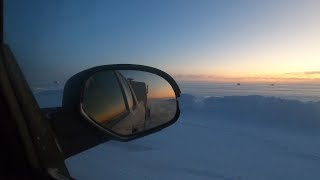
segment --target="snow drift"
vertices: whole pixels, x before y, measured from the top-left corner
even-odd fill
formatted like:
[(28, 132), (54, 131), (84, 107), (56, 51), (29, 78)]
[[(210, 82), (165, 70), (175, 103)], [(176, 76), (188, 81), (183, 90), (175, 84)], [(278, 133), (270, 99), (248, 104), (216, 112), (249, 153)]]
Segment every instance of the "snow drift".
[(279, 127), (294, 130), (299, 130), (310, 133), (315, 133), (319, 131), (320, 127), (320, 102), (304, 102), (296, 100), (290, 100), (273, 97), (267, 97), (255, 95), (247, 96), (237, 96), (215, 97), (209, 97), (200, 102), (197, 102), (195, 97), (189, 94), (182, 94), (180, 100), (181, 109), (183, 113), (192, 114), (202, 117), (207, 117), (224, 120), (232, 120), (245, 123), (252, 123), (270, 127)]

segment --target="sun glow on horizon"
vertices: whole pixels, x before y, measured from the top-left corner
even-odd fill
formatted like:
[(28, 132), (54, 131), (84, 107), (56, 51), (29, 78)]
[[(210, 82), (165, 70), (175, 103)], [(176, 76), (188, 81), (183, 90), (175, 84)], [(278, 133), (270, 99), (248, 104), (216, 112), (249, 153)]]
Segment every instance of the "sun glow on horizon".
[[(320, 52), (320, 43), (307, 50), (297, 47), (290, 50), (283, 50), (283, 51), (274, 49), (271, 51), (266, 51), (260, 50), (260, 52), (254, 50), (245, 52), (246, 49), (237, 50), (242, 52), (230, 52), (231, 55), (227, 55), (220, 57), (212, 57), (205, 60), (200, 60), (194, 59), (194, 61), (199, 63), (192, 66), (185, 65), (178, 70), (171, 71), (175, 78), (186, 80), (197, 80), (208, 81), (231, 82), (237, 81), (250, 82), (284, 82), (293, 83), (297, 82), (320, 83)], [(218, 59), (221, 63), (214, 63)]]
[(292, 72), (288, 73), (268, 74), (250, 74), (228, 75), (224, 75), (202, 74), (176, 74), (172, 76), (178, 81), (206, 81), (210, 82), (233, 83), (237, 83), (241, 82), (250, 83), (312, 83), (319, 84), (320, 82), (320, 71), (309, 71), (305, 72)]

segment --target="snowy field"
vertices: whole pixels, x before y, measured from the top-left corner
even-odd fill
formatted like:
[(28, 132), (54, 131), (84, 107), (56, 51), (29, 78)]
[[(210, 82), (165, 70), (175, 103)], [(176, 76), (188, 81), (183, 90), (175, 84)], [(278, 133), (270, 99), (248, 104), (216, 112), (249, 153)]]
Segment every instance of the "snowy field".
[[(68, 168), (72, 176), (77, 179), (162, 179), (188, 179), (249, 180), (290, 179), (288, 180), (313, 179), (320, 179), (320, 103), (310, 101), (317, 101), (316, 86), (308, 87), (303, 93), (300, 89), (288, 91), (294, 87), (278, 87), (274, 92), (251, 87), (251, 93), (241, 89), (249, 89), (249, 87), (235, 87), (229, 86), (210, 88), (200, 87), (194, 88), (181, 85), (182, 91), (189, 94), (183, 94), (180, 100), (182, 112), (179, 121), (170, 127), (158, 133), (130, 142), (125, 143), (110, 141), (83, 152), (66, 160)], [(36, 92), (36, 97), (41, 107), (61, 106), (62, 90), (48, 90)], [(264, 86), (262, 88), (273, 88)]]

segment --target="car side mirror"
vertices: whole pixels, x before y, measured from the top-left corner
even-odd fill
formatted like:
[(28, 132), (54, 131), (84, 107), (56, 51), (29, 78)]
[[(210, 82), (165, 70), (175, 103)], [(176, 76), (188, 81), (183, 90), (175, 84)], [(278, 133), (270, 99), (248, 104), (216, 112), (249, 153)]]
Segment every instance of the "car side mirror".
[(138, 138), (158, 131), (176, 122), (180, 114), (179, 105), (177, 98), (180, 96), (180, 90), (174, 79), (166, 73), (160, 70), (150, 67), (139, 65), (130, 65), (123, 64), (119, 65), (112, 65), (100, 66), (89, 69), (79, 73), (70, 78), (67, 82), (64, 89), (63, 102), (62, 109), (74, 112), (80, 115), (84, 121), (115, 140), (126, 141)]

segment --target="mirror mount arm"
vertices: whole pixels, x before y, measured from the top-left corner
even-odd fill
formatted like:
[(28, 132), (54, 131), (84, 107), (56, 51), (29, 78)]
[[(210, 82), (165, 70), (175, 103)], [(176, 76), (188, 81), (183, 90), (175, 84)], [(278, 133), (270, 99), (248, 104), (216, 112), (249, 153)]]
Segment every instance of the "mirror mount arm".
[(47, 111), (46, 116), (54, 131), (61, 149), (64, 154), (65, 159), (103, 143), (109, 141), (111, 137), (109, 137), (100, 131), (97, 131), (97, 128), (90, 124), (86, 122), (82, 116), (76, 113), (66, 111), (61, 108), (49, 108), (42, 111)]

